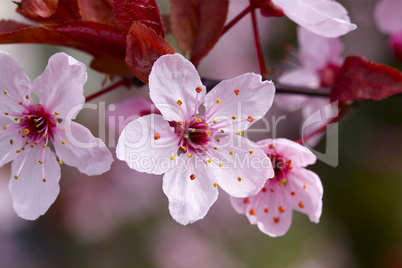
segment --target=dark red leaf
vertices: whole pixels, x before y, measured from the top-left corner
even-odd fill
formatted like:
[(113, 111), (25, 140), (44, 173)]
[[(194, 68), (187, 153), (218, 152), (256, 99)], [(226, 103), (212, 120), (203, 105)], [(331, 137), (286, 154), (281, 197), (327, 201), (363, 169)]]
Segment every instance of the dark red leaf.
[(113, 11), (115, 19), (118, 24), (124, 33), (128, 34), (128, 33), (133, 22), (138, 22), (143, 24), (152, 29), (159, 35), (163, 37), (165, 36), (159, 9), (158, 6), (154, 0), (114, 0), (113, 7)]
[(28, 11), (24, 9), (23, 2), (27, 1), (22, 0), (21, 3), (16, 3), (18, 6), (16, 11), (28, 19), (34, 21), (41, 23), (61, 23), (72, 20), (80, 20), (81, 18), (78, 10), (77, 1), (75, 0), (58, 0), (57, 8), (51, 16), (47, 17), (38, 16), (38, 15), (34, 13), (32, 14)]
[(334, 84), (330, 97), (332, 101), (340, 101), (342, 102), (357, 99), (362, 99), (381, 100), (402, 92), (402, 73), (398, 70), (385, 65), (373, 63), (360, 56), (350, 56), (346, 58), (344, 63), (339, 72)]
[(126, 62), (132, 73), (145, 83), (148, 83), (148, 77), (151, 71), (151, 69), (155, 61), (161, 56), (165, 54), (172, 54), (176, 52), (172, 45), (150, 28), (141, 23), (134, 22), (131, 27), (127, 39), (127, 43)]
[(107, 24), (114, 27), (118, 27), (114, 19), (112, 9), (112, 4), (113, 4), (111, 0), (107, 1), (108, 0), (90, 0), (92, 1), (84, 0), (77, 0), (78, 5), (80, 14), (83, 20), (97, 22)]
[(126, 43), (125, 37), (121, 34), (119, 29), (114, 28), (107, 25), (93, 22), (79, 21), (74, 21), (56, 25), (45, 25), (22, 28), (16, 31), (0, 33), (0, 44), (21, 43), (33, 43), (59, 45), (71, 47), (87, 52), (95, 56), (103, 55), (107, 55), (122, 59), (124, 59)]
[(107, 25), (94, 22), (79, 21), (75, 21), (53, 26), (52, 28), (64, 38), (68, 38), (69, 42), (80, 43), (81, 49), (94, 55), (110, 55), (122, 59), (125, 57), (126, 43), (126, 37), (120, 33), (120, 29), (115, 28)]
[(97, 71), (111, 75), (117, 75), (129, 78), (134, 76), (131, 72), (126, 63), (124, 59), (117, 58), (110, 56), (98, 56), (91, 61), (90, 66), (92, 68)]
[(0, 20), (0, 33), (6, 32), (10, 32), (18, 30), (24, 28), (33, 26), (28, 24), (27, 24), (11, 20)]
[(186, 53), (190, 53), (190, 60), (196, 65), (209, 52), (219, 39), (224, 26), (228, 10), (228, 0), (216, 0), (212, 1), (196, 0), (188, 0), (184, 1), (180, 0), (171, 0), (171, 28), (181, 50)]

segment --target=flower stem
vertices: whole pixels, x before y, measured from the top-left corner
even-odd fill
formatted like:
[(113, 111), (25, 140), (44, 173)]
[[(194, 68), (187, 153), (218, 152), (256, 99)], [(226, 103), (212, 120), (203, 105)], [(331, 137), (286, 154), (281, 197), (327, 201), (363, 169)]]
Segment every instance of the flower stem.
[(126, 79), (123, 79), (118, 82), (102, 90), (87, 97), (86, 98), (86, 102), (88, 102), (110, 91), (114, 90), (114, 89), (127, 84), (127, 83)]
[(317, 135), (322, 133), (322, 132), (326, 130), (327, 126), (336, 122), (339, 121), (344, 114), (344, 110), (341, 108), (337, 116), (333, 118), (326, 124), (315, 130), (303, 137), (303, 136), (294, 142), (296, 142), (300, 144), (304, 143), (308, 140)]
[(256, 48), (258, 59), (260, 71), (262, 75), (266, 73), (267, 71), (266, 66), (265, 68), (264, 58), (261, 45), (260, 39), (258, 31), (258, 27), (256, 18), (255, 9), (252, 9), (251, 11), (252, 19), (253, 31)]
[(234, 18), (226, 25), (224, 27), (222, 31), (221, 36), (223, 35), (232, 27), (246, 15), (252, 10), (252, 9), (251, 5), (246, 8)]

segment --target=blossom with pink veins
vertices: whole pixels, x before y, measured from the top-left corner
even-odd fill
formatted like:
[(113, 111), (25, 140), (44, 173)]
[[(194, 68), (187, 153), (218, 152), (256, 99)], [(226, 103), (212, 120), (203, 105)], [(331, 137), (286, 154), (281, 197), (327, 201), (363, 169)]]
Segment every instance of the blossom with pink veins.
[[(266, 180), (274, 175), (271, 164), (266, 154), (253, 143), (240, 135), (253, 123), (265, 115), (272, 103), (275, 89), (271, 81), (262, 81), (262, 76), (252, 73), (248, 73), (221, 82), (207, 94), (195, 67), (179, 53), (160, 57), (155, 63), (149, 77), (150, 97), (162, 115), (153, 114), (142, 117), (127, 124), (119, 139), (116, 152), (118, 159), (126, 161), (129, 166), (137, 171), (158, 174), (165, 173), (163, 180), (163, 190), (169, 200), (169, 211), (173, 218), (183, 225), (194, 222), (204, 217), (211, 206), (216, 201), (218, 194), (217, 185), (232, 196), (244, 197), (256, 194), (262, 187)], [(204, 116), (198, 114), (199, 106), (203, 103), (205, 108)]]
[(314, 164), (316, 160), (316, 156), (306, 148), (292, 141), (281, 138), (276, 140), (268, 139), (256, 142), (270, 158), (274, 167), (275, 176), (267, 181), (262, 189), (257, 195), (246, 198), (231, 198), (232, 204), (235, 210), (241, 214), (246, 214), (251, 224), (257, 224), (259, 229), (264, 233), (274, 237), (284, 235), (290, 227), (292, 219), (292, 210), (296, 210), (308, 215), (312, 222), (318, 223), (322, 210), (322, 203), (323, 189), (322, 184), (319, 178), (315, 173), (304, 168), (305, 166)]
[[(4, 52), (0, 52), (0, 79), (3, 91), (0, 97), (0, 124), (2, 128), (0, 136), (0, 166), (12, 160), (12, 177), (8, 186), (13, 199), (13, 207), (17, 214), (24, 219), (33, 220), (44, 214), (59, 194), (60, 166), (63, 162), (68, 165), (77, 167), (79, 171), (88, 175), (95, 175), (103, 173), (109, 170), (113, 158), (101, 140), (94, 137), (86, 127), (72, 121), (82, 108), (85, 101), (83, 94), (83, 86), (87, 80), (86, 66), (64, 53), (58, 53), (52, 56), (44, 72), (32, 83), (23, 70), (12, 56)], [(49, 149), (51, 143), (55, 153)], [(37, 104), (34, 100), (35, 98), (39, 100)]]
[[(343, 45), (339, 38), (325, 38), (315, 34), (299, 26), (298, 31), (298, 40), (299, 48), (297, 57), (300, 62), (300, 66), (285, 72), (278, 78), (278, 82), (285, 85), (307, 87), (312, 89), (322, 87), (331, 87), (342, 64), (343, 60), (340, 55), (343, 49)], [(336, 113), (337, 105), (331, 106), (332, 112), (328, 113), (325, 109), (330, 103), (327, 98), (315, 97), (314, 98), (300, 95), (285, 95), (276, 96), (275, 104), (283, 109), (293, 112), (302, 109), (302, 117), (304, 121), (316, 112), (320, 110), (320, 120), (306, 126), (303, 130), (303, 134), (307, 134), (327, 124), (330, 119), (328, 115)], [(314, 146), (320, 139), (322, 135), (317, 135), (305, 142), (310, 146)]]
[(389, 41), (390, 45), (393, 50), (395, 57), (400, 61), (402, 61), (402, 5), (400, 0), (383, 0), (378, 2), (375, 8), (374, 15), (376, 23), (379, 29), (384, 33), (390, 35), (390, 39)]
[(300, 26), (305, 28), (313, 32), (318, 35), (329, 38), (339, 37), (339, 36), (344, 35), (357, 28), (355, 24), (351, 23), (346, 9), (338, 2), (331, 0), (269, 0), (264, 3), (266, 8), (262, 7), (261, 12), (266, 16), (280, 16), (281, 12)]

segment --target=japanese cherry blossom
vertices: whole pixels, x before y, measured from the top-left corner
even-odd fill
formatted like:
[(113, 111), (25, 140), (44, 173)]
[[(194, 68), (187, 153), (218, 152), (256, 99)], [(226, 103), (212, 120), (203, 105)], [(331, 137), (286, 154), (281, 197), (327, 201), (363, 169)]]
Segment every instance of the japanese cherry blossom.
[[(278, 82), (286, 85), (307, 87), (312, 88), (327, 87), (331, 87), (335, 80), (337, 74), (343, 61), (341, 54), (343, 47), (342, 42), (337, 38), (325, 38), (315, 34), (299, 26), (298, 31), (298, 39), (299, 49), (297, 53), (297, 58), (300, 63), (298, 67), (285, 72), (278, 78)], [(327, 124), (332, 114), (336, 114), (337, 108), (335, 104), (333, 107), (329, 106), (330, 102), (327, 98), (317, 97), (310, 97), (298, 95), (281, 95), (275, 97), (275, 103), (283, 109), (290, 111), (294, 111), (302, 109), (302, 117), (304, 121), (317, 111), (320, 111), (319, 119), (313, 123), (304, 128), (303, 134), (307, 134)], [(318, 135), (305, 142), (311, 147), (317, 143), (322, 135)], [(326, 113), (325, 108), (326, 106), (331, 108), (332, 113)]]
[(322, 210), (322, 201), (323, 189), (322, 184), (318, 176), (313, 172), (306, 169), (304, 167), (315, 163), (316, 159), (315, 155), (306, 148), (292, 141), (281, 138), (276, 140), (268, 139), (256, 142), (270, 158), (274, 167), (275, 176), (267, 181), (262, 189), (257, 195), (246, 198), (231, 198), (234, 209), (241, 214), (246, 214), (251, 224), (257, 224), (259, 229), (264, 233), (274, 237), (284, 235), (290, 227), (292, 220), (292, 210), (296, 210), (309, 216), (310, 221), (318, 223)]
[(351, 23), (346, 9), (342, 5), (335, 1), (327, 0), (272, 0), (272, 2), (267, 0), (267, 10), (262, 9), (263, 14), (268, 15), (272, 12), (277, 13), (280, 11), (289, 18), (301, 26), (321, 36), (331, 38), (337, 37), (344, 35), (358, 27), (355, 24)]
[[(9, 189), (12, 196), (14, 209), (19, 216), (25, 219), (34, 220), (45, 213), (59, 194), (60, 164), (66, 163), (68, 165), (77, 167), (79, 171), (88, 175), (95, 175), (103, 173), (109, 170), (113, 158), (101, 140), (94, 137), (86, 127), (72, 121), (82, 108), (85, 101), (83, 94), (83, 86), (87, 80), (86, 66), (64, 53), (58, 53), (52, 56), (44, 72), (31, 83), (24, 71), (13, 57), (5, 52), (0, 52), (0, 79), (2, 87), (2, 93), (0, 97), (0, 122), (2, 129), (0, 136), (0, 166), (12, 161), (12, 177), (9, 185)], [(54, 152), (49, 148), (54, 147)]]
[[(264, 152), (252, 142), (242, 136), (242, 132), (259, 119), (265, 115), (272, 103), (275, 89), (271, 81), (262, 81), (262, 76), (252, 73), (248, 73), (220, 82), (208, 95), (194, 66), (179, 53), (161, 56), (155, 63), (149, 77), (150, 97), (162, 115), (154, 114), (144, 116), (127, 124), (119, 139), (116, 152), (118, 158), (127, 162), (130, 167), (138, 171), (156, 174), (165, 173), (163, 179), (163, 190), (169, 200), (169, 212), (178, 223), (185, 224), (192, 223), (204, 217), (218, 196), (218, 185), (231, 196), (244, 197), (256, 194), (260, 190), (267, 179), (272, 177), (274, 173), (269, 159)], [(206, 112), (200, 116), (198, 109), (203, 102)]]
[(389, 41), (390, 45), (393, 50), (395, 56), (398, 60), (402, 61), (402, 10), (400, 1), (396, 0), (383, 0), (378, 2), (375, 9), (374, 14), (375, 20), (378, 27), (383, 33), (390, 35)]

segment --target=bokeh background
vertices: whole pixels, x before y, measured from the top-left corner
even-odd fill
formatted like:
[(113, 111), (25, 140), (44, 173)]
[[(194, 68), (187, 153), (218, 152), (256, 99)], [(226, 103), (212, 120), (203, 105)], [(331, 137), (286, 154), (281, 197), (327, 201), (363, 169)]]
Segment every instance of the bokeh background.
[[(162, 177), (138, 173), (128, 168), (126, 164), (116, 160), (109, 172), (101, 176), (88, 177), (67, 166), (62, 166), (61, 194), (45, 215), (33, 222), (20, 219), (14, 213), (8, 187), (10, 165), (0, 168), (0, 267), (146, 267), (169, 268), (240, 267), (338, 268), (351, 267), (402, 267), (402, 96), (396, 96), (381, 102), (364, 101), (358, 104), (339, 124), (339, 166), (333, 167), (319, 161), (311, 169), (319, 175), (324, 186), (323, 211), (320, 224), (311, 223), (305, 215), (294, 213), (293, 223), (286, 236), (275, 238), (266, 236), (248, 222), (245, 216), (237, 214), (232, 208), (227, 194), (220, 190), (219, 199), (204, 219), (188, 226), (179, 225), (169, 216), (167, 198), (162, 194)], [(251, 18), (247, 16), (221, 39), (219, 43), (201, 64), (199, 70), (202, 76), (217, 79), (229, 78), (248, 71), (259, 72), (251, 32)], [(372, 14), (377, 1), (373, 0), (340, 1), (348, 9), (352, 21), (358, 25), (358, 29), (343, 37), (345, 45), (344, 55), (359, 54), (373, 61), (401, 69), (402, 65), (394, 60), (388, 46), (388, 37), (377, 30)], [(259, 18), (259, 24), (267, 65), (271, 67), (274, 75), (291, 66), (284, 47), (285, 43), (297, 48), (296, 25), (286, 18), (273, 19)], [(89, 108), (82, 111), (77, 119), (107, 143), (113, 153), (118, 135), (113, 127), (109, 127), (112, 119), (104, 117), (109, 105), (137, 96), (148, 96), (148, 88), (119, 88), (91, 102), (98, 105), (97, 109)], [(10, 52), (24, 68), (32, 80), (42, 72), (50, 56), (59, 51), (64, 51), (88, 64), (91, 56), (66, 48), (41, 45), (1, 45), (0, 49)], [(278, 125), (278, 136), (294, 139), (299, 137), (300, 113), (286, 113), (287, 119)], [(89, 69), (89, 78), (85, 88), (86, 97), (100, 89), (105, 76)], [(14, 12), (15, 5), (10, 1), (1, 0), (0, 5), (0, 17), (24, 20)], [(247, 0), (231, 0), (229, 19), (233, 17), (247, 4)], [(274, 106), (266, 117), (268, 121), (286, 112)], [(268, 132), (249, 135), (254, 139), (270, 138), (274, 133)], [(316, 151), (325, 151), (325, 138), (317, 146)], [(168, 2), (160, 2), (162, 10), (168, 10)]]

